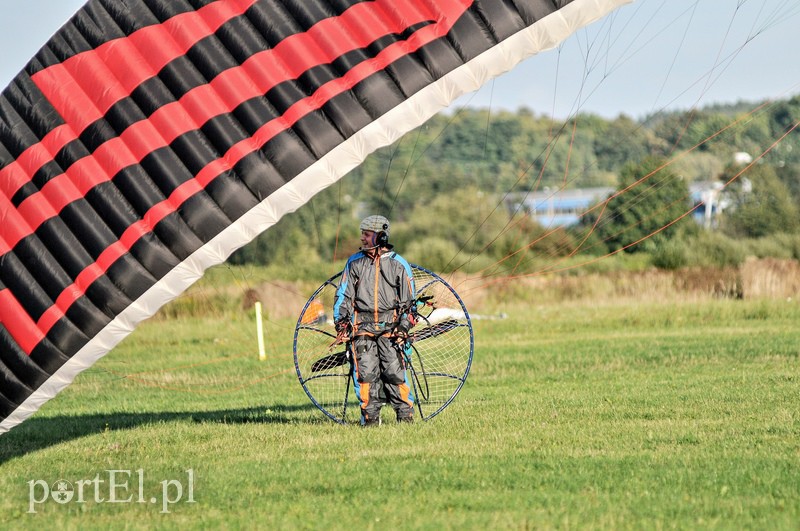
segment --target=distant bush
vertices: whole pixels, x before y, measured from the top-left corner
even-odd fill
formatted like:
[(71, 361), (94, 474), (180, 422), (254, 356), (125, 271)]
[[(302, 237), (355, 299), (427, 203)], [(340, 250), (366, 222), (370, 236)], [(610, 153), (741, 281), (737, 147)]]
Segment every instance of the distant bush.
[(688, 253), (688, 264), (699, 266), (715, 266), (719, 267), (738, 266), (743, 263), (747, 255), (746, 248), (744, 244), (720, 233), (707, 231), (703, 231), (695, 238), (686, 242)]
[(767, 258), (790, 259), (794, 258), (794, 253), (791, 245), (787, 245), (787, 238), (780, 238), (776, 235), (766, 237), (746, 240), (745, 243), (748, 255), (758, 258)]
[(659, 246), (655, 250), (652, 255), (652, 262), (655, 267), (666, 270), (676, 270), (687, 266), (689, 262), (689, 253), (685, 243), (676, 239), (672, 239)]
[(456, 266), (461, 264), (467, 257), (452, 259), (458, 254), (459, 250), (454, 242), (440, 238), (432, 237), (426, 237), (418, 240), (412, 241), (408, 244), (407, 248), (399, 250), (400, 254), (410, 261), (421, 265), (431, 270), (442, 273), (447, 273), (453, 270)]
[(638, 253), (634, 254), (620, 253), (608, 256), (597, 257), (593, 260), (586, 256), (582, 255), (577, 256), (573, 261), (584, 264), (577, 268), (569, 271), (578, 274), (594, 273), (597, 274), (604, 274), (627, 271), (628, 272), (640, 272), (649, 269), (652, 265), (652, 261), (651, 256), (647, 253)]
[(795, 234), (779, 233), (750, 242), (748, 247), (752, 255), (761, 258), (770, 258), (793, 259), (800, 260), (800, 234)]

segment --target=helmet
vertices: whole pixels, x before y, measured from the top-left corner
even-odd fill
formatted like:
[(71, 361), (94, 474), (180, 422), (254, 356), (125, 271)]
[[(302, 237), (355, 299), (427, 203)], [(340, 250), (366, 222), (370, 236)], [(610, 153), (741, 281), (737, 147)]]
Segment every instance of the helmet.
[(372, 231), (379, 234), (379, 233), (383, 232), (388, 240), (389, 234), (389, 222), (386, 217), (378, 215), (373, 215), (365, 218), (361, 221), (360, 228), (361, 231)]

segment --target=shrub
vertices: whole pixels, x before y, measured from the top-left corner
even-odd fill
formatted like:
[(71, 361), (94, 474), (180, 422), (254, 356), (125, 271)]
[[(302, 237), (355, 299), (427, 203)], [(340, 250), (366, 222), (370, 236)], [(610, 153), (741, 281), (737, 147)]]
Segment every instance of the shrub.
[(800, 260), (800, 234), (779, 233), (764, 239), (772, 243), (768, 245), (774, 249), (774, 254), (762, 255), (766, 257), (783, 258)]
[(720, 233), (705, 231), (699, 234), (693, 241), (688, 241), (687, 244), (691, 250), (688, 254), (689, 264), (701, 266), (716, 266), (720, 267), (737, 266), (741, 265), (744, 261), (747, 255), (745, 245)]
[(458, 246), (451, 241), (440, 238), (432, 237), (426, 237), (421, 239), (410, 242), (405, 250), (400, 250), (400, 254), (410, 261), (437, 272), (444, 273), (450, 272), (456, 267), (469, 258), (468, 256), (460, 256), (454, 259), (459, 252)]
[(748, 255), (754, 256), (758, 258), (769, 258), (790, 259), (794, 257), (792, 246), (787, 244), (787, 238), (781, 238), (776, 235), (755, 239), (746, 240)]
[(689, 259), (689, 254), (685, 243), (676, 239), (671, 239), (656, 248), (652, 256), (652, 262), (654, 266), (660, 269), (671, 270), (676, 270), (688, 265)]

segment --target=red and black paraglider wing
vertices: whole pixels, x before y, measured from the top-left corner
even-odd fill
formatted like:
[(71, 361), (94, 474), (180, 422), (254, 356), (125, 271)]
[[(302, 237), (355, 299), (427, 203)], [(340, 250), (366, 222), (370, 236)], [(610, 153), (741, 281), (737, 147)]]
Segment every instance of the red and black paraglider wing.
[(627, 0), (437, 0), (261, 0), (90, 0), (43, 48), (0, 95), (0, 433), (21, 422), (146, 319), (198, 279), (206, 268), (224, 261), (233, 252), (359, 164), (371, 152), (394, 141), (464, 94), (534, 53), (555, 46), (577, 28), (602, 16)]

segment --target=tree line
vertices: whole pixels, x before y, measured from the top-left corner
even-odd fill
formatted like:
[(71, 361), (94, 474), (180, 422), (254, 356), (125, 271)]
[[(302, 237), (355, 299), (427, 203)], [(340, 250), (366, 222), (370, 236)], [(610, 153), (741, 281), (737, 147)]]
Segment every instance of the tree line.
[[(289, 264), (298, 275), (321, 264), (343, 259), (358, 246), (358, 220), (365, 215), (382, 212), (392, 220), (392, 240), (410, 260), (441, 271), (461, 269), (473, 272), (526, 271), (555, 256), (583, 254), (600, 256), (623, 248), (625, 253), (650, 253), (658, 267), (679, 267), (716, 259), (719, 266), (742, 261), (747, 254), (777, 254), (800, 259), (800, 134), (794, 128), (800, 119), (800, 96), (783, 101), (720, 106), (648, 116), (638, 120), (622, 115), (612, 119), (582, 114), (569, 121), (553, 120), (524, 109), (512, 113), (467, 108), (439, 114), (392, 145), (372, 153), (362, 165), (232, 256), (233, 263)], [(589, 211), (577, 226), (559, 228), (539, 226), (524, 212), (507, 208), (509, 194), (524, 194), (546, 189), (570, 189), (605, 186), (618, 191), (609, 202)], [(688, 185), (702, 180), (723, 184), (727, 208), (712, 230), (702, 229), (687, 212)], [(748, 153), (752, 163), (737, 162), (736, 153)]]

